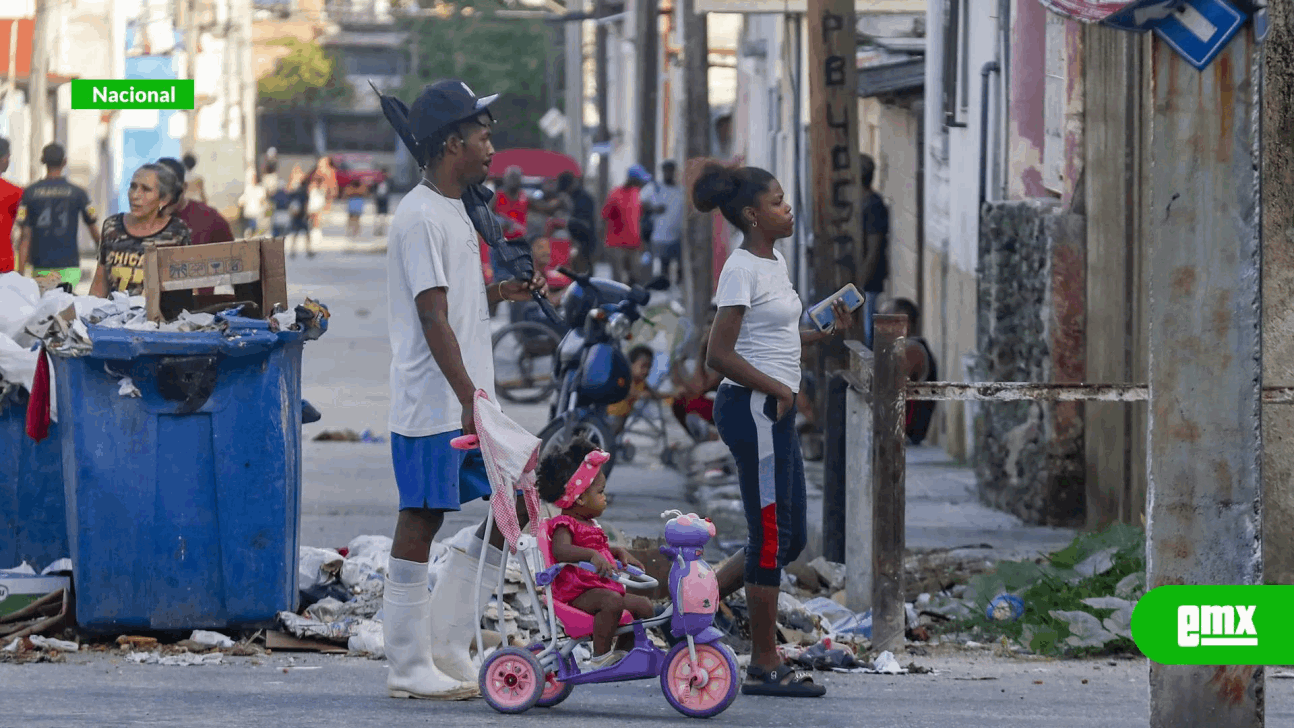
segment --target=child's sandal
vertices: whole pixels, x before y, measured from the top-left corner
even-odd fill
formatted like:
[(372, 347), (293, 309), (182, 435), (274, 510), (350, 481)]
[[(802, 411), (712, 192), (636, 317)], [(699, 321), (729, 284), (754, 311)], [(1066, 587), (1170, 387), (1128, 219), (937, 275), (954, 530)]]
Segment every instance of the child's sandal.
[(789, 697), (819, 697), (825, 695), (826, 687), (814, 684), (812, 674), (784, 664), (776, 668), (767, 671), (755, 665), (750, 665), (747, 669), (747, 679), (741, 689), (744, 695)]

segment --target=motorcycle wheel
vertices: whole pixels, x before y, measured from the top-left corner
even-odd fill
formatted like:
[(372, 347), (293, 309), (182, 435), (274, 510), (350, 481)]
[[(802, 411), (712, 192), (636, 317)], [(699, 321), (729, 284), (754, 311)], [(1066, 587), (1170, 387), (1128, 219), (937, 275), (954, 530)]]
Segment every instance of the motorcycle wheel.
[(615, 435), (609, 424), (599, 415), (588, 416), (578, 421), (572, 426), (568, 435), (562, 436), (563, 426), (571, 415), (567, 415), (550, 422), (539, 434), (541, 459), (550, 452), (557, 451), (567, 446), (570, 441), (584, 435), (596, 446), (609, 453), (610, 459), (602, 466), (601, 471), (609, 477), (617, 462), (617, 447)]

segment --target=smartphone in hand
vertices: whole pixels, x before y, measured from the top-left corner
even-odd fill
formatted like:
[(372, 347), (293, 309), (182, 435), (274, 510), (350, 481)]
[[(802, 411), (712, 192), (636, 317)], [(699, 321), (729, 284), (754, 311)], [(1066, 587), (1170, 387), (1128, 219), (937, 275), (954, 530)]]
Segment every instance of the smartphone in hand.
[(841, 300), (851, 312), (855, 311), (863, 305), (864, 297), (851, 282), (843, 287), (833, 295), (816, 304), (809, 309), (809, 316), (814, 325), (821, 331), (828, 331), (833, 327), (835, 320), (833, 305), (837, 300)]

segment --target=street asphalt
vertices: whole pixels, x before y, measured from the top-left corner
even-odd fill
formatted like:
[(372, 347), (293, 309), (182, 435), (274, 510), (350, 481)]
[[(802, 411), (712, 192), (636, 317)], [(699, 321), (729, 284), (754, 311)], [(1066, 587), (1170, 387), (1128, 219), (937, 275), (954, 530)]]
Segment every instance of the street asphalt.
[[(78, 652), (59, 664), (0, 664), (0, 727), (65, 728), (124, 726), (288, 726), (308, 728), (367, 725), (534, 726), (559, 723), (566, 728), (681, 724), (690, 721), (668, 705), (656, 680), (577, 688), (570, 699), (554, 709), (534, 709), (522, 715), (499, 715), (480, 699), (451, 703), (389, 699), (385, 693), (386, 662), (367, 658), (279, 652), (261, 657), (225, 657), (225, 664), (184, 667), (133, 664), (118, 653)], [(1148, 725), (1148, 667), (1145, 659), (1048, 660), (1000, 656), (987, 649), (946, 646), (925, 648), (925, 654), (899, 654), (899, 662), (934, 669), (934, 674), (891, 675), (814, 673), (830, 690), (824, 699), (794, 700), (740, 696), (713, 724), (742, 726), (990, 728), (1070, 728)], [(296, 303), (307, 295), (329, 305), (332, 315), (328, 333), (305, 347), (302, 394), (323, 413), (323, 421), (303, 427), (301, 544), (339, 548), (361, 534), (393, 535), (397, 500), (387, 443), (317, 442), (312, 439), (325, 430), (352, 429), (386, 437), (389, 352), (386, 321), (385, 264), (381, 243), (366, 237), (357, 245), (347, 244), (334, 220), (318, 257), (288, 259), (289, 298)], [(662, 510), (686, 507), (682, 475), (660, 465), (649, 448), (633, 463), (618, 467), (607, 489), (614, 499), (606, 518), (629, 536), (659, 536)], [(1294, 726), (1294, 680), (1267, 678), (1267, 726)], [(546, 405), (504, 406), (508, 414), (535, 433), (545, 424)], [(478, 502), (447, 519), (442, 538), (480, 521), (485, 508)]]

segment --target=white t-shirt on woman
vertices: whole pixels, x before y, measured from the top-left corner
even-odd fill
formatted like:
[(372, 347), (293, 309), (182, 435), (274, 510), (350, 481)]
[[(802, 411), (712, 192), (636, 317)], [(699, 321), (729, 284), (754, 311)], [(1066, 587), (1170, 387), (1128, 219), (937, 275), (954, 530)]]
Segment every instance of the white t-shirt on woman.
[[(734, 351), (761, 372), (786, 385), (798, 394), (801, 380), (801, 346), (799, 326), (803, 305), (791, 282), (786, 261), (780, 252), (774, 251), (775, 259), (764, 259), (740, 247), (726, 261), (718, 282), (715, 303), (718, 308), (738, 306), (747, 308)], [(725, 378), (724, 383), (736, 383)]]

